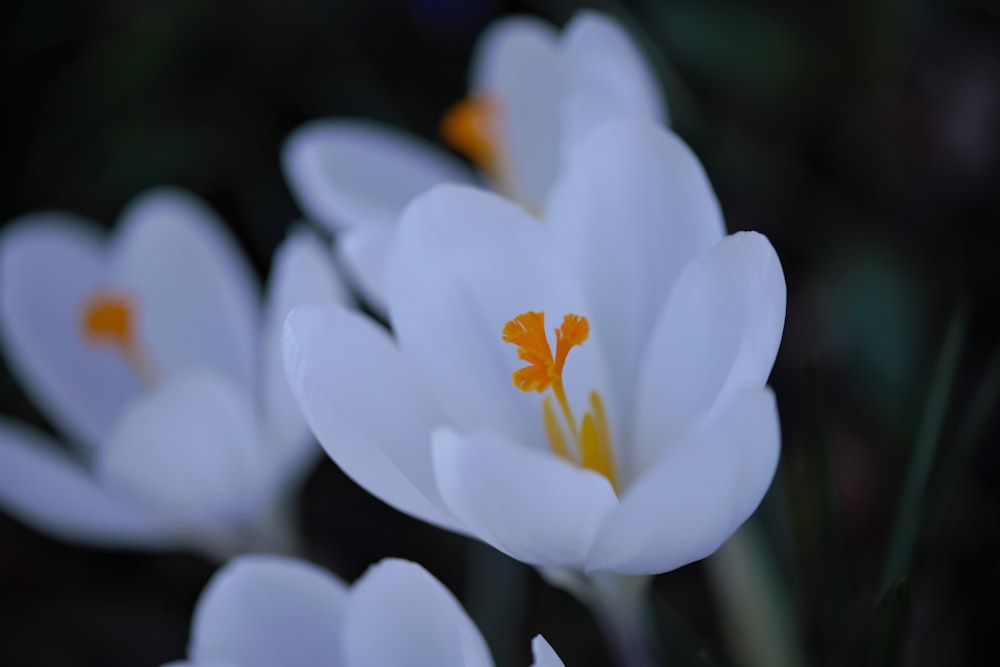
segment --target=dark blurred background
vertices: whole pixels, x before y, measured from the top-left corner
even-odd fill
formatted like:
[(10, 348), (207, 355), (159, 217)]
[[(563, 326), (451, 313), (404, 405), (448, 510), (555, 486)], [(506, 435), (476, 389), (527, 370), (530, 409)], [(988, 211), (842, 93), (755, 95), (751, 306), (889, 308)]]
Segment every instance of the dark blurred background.
[[(1000, 334), (1000, 5), (990, 0), (856, 0), (803, 3), (786, 0), (637, 0), (585, 4), (614, 13), (631, 27), (654, 59), (669, 99), (675, 129), (704, 161), (732, 230), (757, 229), (769, 236), (783, 262), (790, 297), (784, 339), (773, 375), (785, 436), (779, 475), (757, 518), (793, 604), (793, 622), (809, 665), (857, 664), (874, 639), (898, 636), (902, 665), (982, 664), (995, 654), (1000, 571), (998, 424), (990, 408), (972, 437), (967, 427)], [(37, 209), (67, 209), (111, 226), (128, 199), (149, 186), (168, 183), (189, 188), (221, 212), (263, 276), (273, 249), (299, 214), (281, 174), (278, 153), (285, 135), (306, 120), (324, 116), (362, 116), (389, 122), (434, 140), (441, 111), (464, 94), (470, 51), (482, 26), (502, 14), (527, 11), (562, 25), (582, 3), (554, 0), (514, 3), (501, 0), (216, 0), (35, 0), (5, 3), (0, 11), (0, 115), (0, 222)], [(184, 657), (190, 611), (214, 565), (194, 556), (99, 551), (58, 543), (0, 513), (0, 665), (147, 665)], [(600, 664), (609, 660), (591, 617), (575, 601), (489, 549), (419, 523), (371, 499), (325, 460), (305, 487), (301, 514), (310, 557), (350, 581), (385, 555), (417, 559), (455, 591), (481, 626), (500, 664), (530, 664), (528, 639), (542, 631), (569, 665)], [(879, 603), (886, 553), (943, 341), (955, 314), (967, 318), (925, 501), (914, 567), (895, 597)], [(723, 631), (702, 563), (656, 578), (657, 629), (678, 664), (740, 664)], [(0, 359), (0, 412), (47, 428)]]

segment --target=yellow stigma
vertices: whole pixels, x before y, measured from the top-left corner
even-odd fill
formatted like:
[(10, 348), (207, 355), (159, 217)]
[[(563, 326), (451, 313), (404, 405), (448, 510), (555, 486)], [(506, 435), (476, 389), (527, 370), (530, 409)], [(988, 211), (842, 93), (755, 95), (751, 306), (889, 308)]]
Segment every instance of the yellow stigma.
[[(545, 332), (544, 312), (528, 311), (513, 318), (503, 327), (502, 340), (518, 347), (518, 358), (529, 363), (512, 374), (513, 384), (522, 391), (544, 392), (550, 389), (558, 404), (564, 425), (569, 431), (569, 440), (552, 404), (552, 396), (545, 397), (542, 404), (543, 422), (552, 451), (562, 458), (604, 475), (618, 493), (618, 486), (610, 430), (602, 400), (596, 391), (590, 392), (590, 405), (581, 422), (576, 421), (563, 388), (562, 373), (570, 349), (584, 343), (589, 336), (589, 323), (585, 317), (573, 314), (565, 315), (561, 324), (556, 330), (556, 350), (554, 356)], [(575, 447), (570, 448), (570, 439)]]
[(82, 309), (80, 321), (81, 334), (85, 341), (95, 346), (106, 345), (111, 347), (121, 354), (142, 384), (149, 386), (155, 382), (157, 372), (136, 333), (134, 319), (134, 309), (129, 298), (123, 294), (110, 292), (98, 292), (87, 300)]
[(482, 94), (468, 96), (448, 109), (441, 121), (440, 130), (445, 143), (464, 155), (492, 178), (498, 177), (502, 161), (500, 144), (497, 138), (497, 128), (499, 117), (502, 112), (500, 104), (495, 98)]

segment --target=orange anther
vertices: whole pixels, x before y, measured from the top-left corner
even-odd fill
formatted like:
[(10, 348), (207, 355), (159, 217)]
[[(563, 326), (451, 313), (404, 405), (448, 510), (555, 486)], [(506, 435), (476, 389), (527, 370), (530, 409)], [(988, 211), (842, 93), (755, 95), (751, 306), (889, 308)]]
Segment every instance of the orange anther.
[(469, 96), (458, 102), (448, 109), (441, 121), (440, 130), (445, 143), (466, 156), (487, 173), (494, 173), (499, 163), (500, 149), (497, 137), (497, 129), (498, 118), (501, 112), (501, 104), (495, 99), (483, 94)]
[[(606, 476), (617, 494), (619, 489), (610, 430), (602, 400), (596, 391), (590, 392), (590, 406), (579, 425), (570, 407), (562, 381), (562, 371), (570, 349), (585, 342), (589, 336), (589, 323), (586, 318), (575, 314), (566, 314), (556, 331), (556, 353), (554, 357), (545, 333), (544, 312), (527, 311), (506, 322), (501, 335), (504, 342), (518, 346), (518, 358), (530, 364), (513, 372), (513, 383), (519, 390), (542, 392), (551, 388), (553, 396), (547, 396), (542, 403), (543, 422), (551, 449), (559, 457)], [(554, 395), (564, 424), (562, 426), (551, 401)], [(563, 430), (565, 426), (576, 448), (572, 451)]]
[(80, 319), (81, 334), (85, 341), (94, 345), (108, 345), (116, 351), (130, 367), (140, 383), (146, 386), (153, 386), (159, 376), (156, 366), (142, 343), (136, 331), (135, 310), (130, 300), (125, 294), (110, 292), (97, 292), (85, 302)]
[(99, 293), (87, 302), (82, 310), (81, 326), (84, 339), (94, 343), (108, 343), (122, 350), (126, 349), (133, 343), (133, 310), (129, 301), (124, 295), (111, 293)]

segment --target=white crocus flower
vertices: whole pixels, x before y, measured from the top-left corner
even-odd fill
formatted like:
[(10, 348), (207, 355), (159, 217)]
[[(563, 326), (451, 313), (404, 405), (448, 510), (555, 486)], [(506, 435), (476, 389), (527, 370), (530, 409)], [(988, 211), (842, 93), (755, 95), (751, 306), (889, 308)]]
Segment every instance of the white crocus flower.
[[(656, 76), (622, 27), (610, 17), (587, 10), (576, 15), (561, 33), (540, 19), (521, 16), (505, 18), (491, 25), (479, 40), (470, 74), (470, 96), (447, 113), (441, 126), (445, 141), (470, 158), (497, 190), (535, 213), (540, 210), (571, 146), (606, 119), (627, 117), (663, 122), (666, 114)], [(404, 207), (416, 196), (435, 184), (473, 182), (477, 177), (445, 151), (425, 141), (388, 126), (356, 119), (325, 119), (308, 123), (289, 136), (283, 151), (284, 172), (294, 194), (307, 215), (338, 232), (338, 250), (372, 305), (385, 309), (384, 269), (390, 233)]]
[(193, 546), (220, 558), (245, 548), (288, 549), (287, 502), (317, 448), (288, 389), (281, 360), (280, 335), (284, 317), (296, 305), (346, 298), (324, 246), (306, 233), (293, 234), (277, 251), (264, 307), (251, 269), (217, 217), (194, 197), (174, 189), (158, 189), (136, 198), (125, 211), (116, 233), (106, 240), (95, 225), (66, 213), (34, 213), (11, 223), (0, 237), (0, 332), (7, 360), (41, 410), (65, 437), (68, 449), (23, 424), (0, 419), (0, 507), (50, 535), (94, 545), (146, 548)]
[(765, 384), (777, 352), (785, 315), (785, 283), (779, 260), (766, 238), (752, 231), (726, 236), (718, 204), (698, 160), (674, 134), (644, 122), (610, 121), (583, 141), (554, 189), (542, 221), (496, 195), (464, 186), (437, 186), (404, 211), (388, 263), (388, 299), (391, 334), (361, 315), (336, 306), (296, 308), (287, 319), (283, 347), (291, 387), (320, 443), (345, 472), (374, 495), (412, 516), (476, 537), (520, 561), (563, 573), (654, 574), (682, 566), (713, 553), (756, 508), (773, 478), (779, 451), (779, 426), (773, 393)]
[[(300, 560), (275, 556), (240, 555), (214, 575), (199, 599), (193, 616), (188, 661), (170, 663), (169, 667), (329, 667), (383, 665), (487, 666), (494, 664), (485, 640), (454, 596), (419, 564), (397, 559), (386, 559), (375, 565), (351, 586), (316, 566)], [(541, 635), (532, 642), (536, 667), (561, 667), (563, 663)]]

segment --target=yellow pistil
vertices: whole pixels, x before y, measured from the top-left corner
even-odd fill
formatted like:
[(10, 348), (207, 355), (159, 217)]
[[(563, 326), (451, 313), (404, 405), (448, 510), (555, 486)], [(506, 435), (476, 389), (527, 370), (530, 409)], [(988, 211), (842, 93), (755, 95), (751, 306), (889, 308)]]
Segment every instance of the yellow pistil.
[[(590, 408), (579, 423), (574, 417), (563, 386), (562, 373), (570, 349), (585, 342), (589, 335), (589, 323), (585, 317), (573, 314), (565, 315), (561, 324), (556, 330), (556, 350), (554, 356), (545, 332), (544, 312), (527, 311), (507, 322), (502, 331), (503, 342), (515, 344), (518, 348), (518, 358), (529, 363), (512, 374), (513, 384), (522, 391), (544, 392), (551, 389), (552, 395), (545, 398), (542, 404), (543, 421), (550, 446), (554, 453), (564, 459), (600, 473), (608, 479), (617, 493), (618, 487), (610, 431), (602, 400), (596, 391), (590, 392)], [(552, 404), (553, 395), (558, 405), (565, 425), (575, 448), (571, 448)]]
[(80, 323), (81, 333), (84, 340), (93, 345), (106, 345), (112, 347), (121, 355), (143, 385), (148, 386), (154, 384), (158, 374), (150, 356), (145, 349), (135, 331), (134, 309), (129, 298), (123, 294), (110, 292), (98, 292), (86, 301), (82, 309)]

